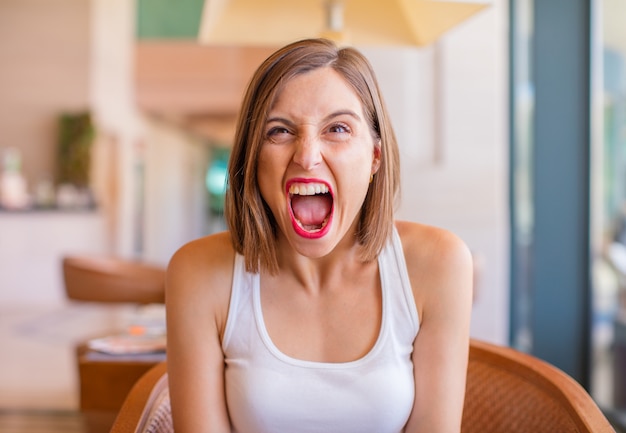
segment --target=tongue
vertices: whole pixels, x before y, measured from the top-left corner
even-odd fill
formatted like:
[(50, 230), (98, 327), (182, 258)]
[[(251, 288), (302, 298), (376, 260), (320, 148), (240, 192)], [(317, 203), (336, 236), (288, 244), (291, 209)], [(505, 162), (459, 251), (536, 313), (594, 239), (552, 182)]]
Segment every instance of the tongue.
[(329, 213), (332, 205), (332, 200), (329, 194), (320, 194), (316, 195), (304, 196), (294, 195), (291, 199), (291, 204), (294, 215), (299, 222), (306, 226), (321, 226), (323, 222)]

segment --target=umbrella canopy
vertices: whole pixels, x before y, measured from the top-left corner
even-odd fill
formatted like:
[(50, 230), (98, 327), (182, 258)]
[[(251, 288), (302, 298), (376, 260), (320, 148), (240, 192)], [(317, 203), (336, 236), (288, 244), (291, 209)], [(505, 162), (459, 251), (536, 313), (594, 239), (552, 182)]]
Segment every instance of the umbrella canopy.
[(483, 2), (426, 0), (205, 0), (199, 38), (200, 43), (275, 46), (307, 37), (326, 36), (342, 44), (368, 45), (422, 46), (430, 44), (447, 31), (489, 5)]

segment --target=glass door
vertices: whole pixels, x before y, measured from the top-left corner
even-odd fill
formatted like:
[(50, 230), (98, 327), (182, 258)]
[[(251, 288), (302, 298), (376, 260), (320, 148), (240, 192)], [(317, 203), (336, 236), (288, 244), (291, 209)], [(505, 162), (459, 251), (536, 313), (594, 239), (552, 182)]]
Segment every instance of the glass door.
[(591, 392), (594, 398), (615, 420), (617, 424), (626, 426), (626, 25), (626, 2), (622, 0), (597, 0), (594, 4), (594, 26), (592, 48), (592, 160), (591, 183), (591, 224), (593, 307), (592, 321)]

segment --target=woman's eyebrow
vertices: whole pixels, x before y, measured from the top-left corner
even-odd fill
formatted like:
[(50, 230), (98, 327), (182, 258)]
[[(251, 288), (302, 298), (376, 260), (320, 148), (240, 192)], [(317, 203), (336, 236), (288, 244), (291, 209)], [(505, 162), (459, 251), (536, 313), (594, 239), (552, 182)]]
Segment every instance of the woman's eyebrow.
[(332, 119), (336, 117), (341, 117), (339, 116), (347, 115), (352, 117), (356, 120), (360, 121), (361, 117), (355, 112), (351, 110), (340, 110), (335, 112), (334, 112), (327, 116), (326, 116), (325, 120), (327, 121)]
[[(350, 116), (359, 121), (361, 120), (361, 117), (355, 112), (351, 110), (340, 110), (332, 113), (326, 116), (323, 120), (328, 121), (334, 118), (346, 115)], [(287, 119), (279, 116), (275, 116), (267, 119), (265, 123), (269, 123), (276, 122), (281, 123), (292, 126), (296, 124), (292, 121)]]
[(274, 122), (281, 123), (291, 126), (295, 125), (293, 124), (295, 123), (285, 118), (276, 116), (278, 117), (271, 117), (266, 120), (266, 124), (267, 124)]

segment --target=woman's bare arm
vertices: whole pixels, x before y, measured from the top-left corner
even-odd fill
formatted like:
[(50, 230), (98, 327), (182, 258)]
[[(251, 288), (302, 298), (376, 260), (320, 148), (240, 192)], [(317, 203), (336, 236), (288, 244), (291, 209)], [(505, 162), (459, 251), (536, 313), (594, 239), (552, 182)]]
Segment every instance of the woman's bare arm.
[(219, 234), (194, 241), (182, 247), (172, 258), (167, 271), (166, 286), (167, 335), (168, 339), (167, 358), (170, 394), (173, 420), (176, 433), (230, 433), (230, 425), (225, 398), (224, 383), (224, 358), (221, 345), (221, 339), (226, 321), (232, 280), (234, 253), (227, 234)]
[(472, 257), (466, 245), (454, 235), (444, 230), (407, 223), (399, 225), (411, 281), (420, 319), (420, 329), (414, 344), (413, 358), (415, 383), (415, 400), (413, 410), (406, 427), (406, 433), (456, 433), (460, 431), (465, 389), (469, 344), (469, 332), (472, 303)]

